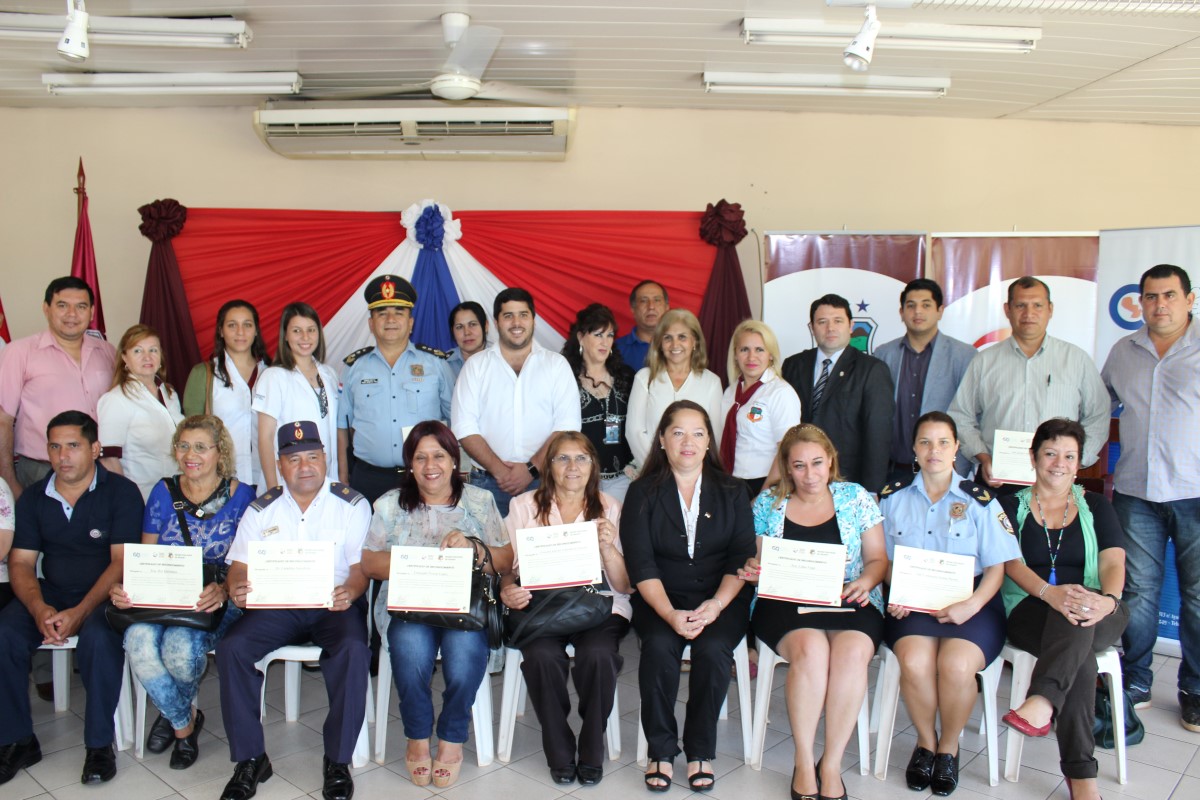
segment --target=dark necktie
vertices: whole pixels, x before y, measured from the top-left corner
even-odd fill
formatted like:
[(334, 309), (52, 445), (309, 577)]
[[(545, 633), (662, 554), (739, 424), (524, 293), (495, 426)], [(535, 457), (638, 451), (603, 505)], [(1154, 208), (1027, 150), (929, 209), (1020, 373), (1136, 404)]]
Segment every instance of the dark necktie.
[(822, 370), (813, 390), (811, 402), (811, 413), (814, 418), (817, 412), (825, 389), (828, 381), (832, 359), (826, 357), (822, 362)]

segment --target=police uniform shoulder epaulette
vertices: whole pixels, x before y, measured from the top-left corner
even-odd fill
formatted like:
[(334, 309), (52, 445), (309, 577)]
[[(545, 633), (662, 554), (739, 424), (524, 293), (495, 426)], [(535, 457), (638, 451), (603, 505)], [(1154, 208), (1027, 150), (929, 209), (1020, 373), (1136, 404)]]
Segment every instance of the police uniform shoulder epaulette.
[(988, 487), (986, 487), (970, 479), (962, 481), (959, 485), (960, 488), (983, 506), (987, 506), (996, 497)]
[(330, 490), (333, 495), (353, 505), (365, 499), (363, 495), (346, 484), (338, 482), (332, 482), (330, 485)]
[(915, 473), (913, 477), (907, 477), (903, 480), (891, 482), (884, 486), (879, 494), (881, 498), (889, 496), (910, 485), (915, 477)]
[(343, 362), (346, 366), (350, 366), (354, 364), (356, 360), (367, 354), (375, 349), (373, 345), (371, 345), (360, 349), (351, 353), (344, 358)]
[(249, 505), (256, 510), (260, 511), (264, 510), (273, 502), (282, 496), (283, 491), (281, 486), (277, 486), (260, 495)]
[(416, 344), (415, 347), (419, 350), (433, 355), (444, 360), (450, 358), (450, 353), (424, 344)]

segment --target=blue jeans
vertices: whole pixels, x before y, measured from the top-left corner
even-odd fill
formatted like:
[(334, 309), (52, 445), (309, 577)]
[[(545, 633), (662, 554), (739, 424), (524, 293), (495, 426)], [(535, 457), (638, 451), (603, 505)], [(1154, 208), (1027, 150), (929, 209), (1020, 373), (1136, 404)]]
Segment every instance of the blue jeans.
[[(514, 496), (507, 493), (500, 489), (495, 479), (491, 474), (479, 469), (474, 469), (470, 474), (470, 483), (474, 486), (484, 489), (492, 494), (502, 518), (508, 515), (510, 501)], [(528, 485), (524, 491), (532, 491), (540, 485), (540, 479), (535, 479)]]
[(1113, 505), (1126, 534), (1126, 601), (1130, 611), (1130, 621), (1123, 638), (1124, 651), (1123, 668), (1126, 684), (1149, 690), (1152, 683), (1151, 659), (1158, 632), (1159, 601), (1163, 580), (1166, 543), (1169, 538), (1174, 544), (1181, 601), (1180, 620), (1180, 640), (1182, 659), (1178, 674), (1178, 688), (1189, 694), (1200, 694), (1200, 497), (1167, 502), (1151, 502), (1114, 492)]
[(228, 602), (225, 614), (216, 631), (210, 632), (182, 627), (142, 623), (130, 626), (125, 634), (124, 647), (132, 670), (160, 712), (177, 731), (186, 728), (191, 722), (191, 705), (196, 695), (207, 664), (207, 655), (232, 624), (242, 616), (242, 610)]
[(467, 740), (472, 707), (479, 687), (485, 676), (489, 653), (485, 631), (468, 632), (391, 619), (387, 632), (394, 681), (398, 692), (400, 712), (406, 737), (410, 739), (428, 739), (433, 731), (433, 708), (431, 683), (436, 658), (440, 647), (442, 659), (441, 669), (445, 683), (442, 709), (438, 719), (437, 732), (439, 740), (451, 743), (463, 743)]

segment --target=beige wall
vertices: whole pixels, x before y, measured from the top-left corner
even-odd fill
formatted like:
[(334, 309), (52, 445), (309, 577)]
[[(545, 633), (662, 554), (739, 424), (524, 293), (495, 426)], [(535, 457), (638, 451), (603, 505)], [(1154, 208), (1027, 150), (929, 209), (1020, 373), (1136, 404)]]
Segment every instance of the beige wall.
[[(253, 134), (250, 108), (45, 110), (0, 108), (0, 293), (15, 337), (41, 329), (40, 297), (49, 278), (69, 272), (75, 221), (74, 177), (80, 155), (87, 169), (93, 229), (109, 330), (118, 333), (137, 319), (149, 244), (138, 232), (138, 205), (169, 196), (189, 206), (400, 210), (424, 198), (435, 198), (453, 209), (698, 209), (723, 197), (743, 204), (750, 228), (761, 231), (807, 229), (983, 231), (1094, 230), (1104, 228), (1192, 224), (1200, 222), (1193, 179), (1200, 165), (1200, 131), (1196, 128), (885, 117), (581, 108), (571, 151), (563, 163), (291, 161), (273, 154)], [(747, 273), (758, 274), (758, 237), (748, 236), (739, 250)], [(757, 309), (759, 291), (751, 280), (751, 304)]]

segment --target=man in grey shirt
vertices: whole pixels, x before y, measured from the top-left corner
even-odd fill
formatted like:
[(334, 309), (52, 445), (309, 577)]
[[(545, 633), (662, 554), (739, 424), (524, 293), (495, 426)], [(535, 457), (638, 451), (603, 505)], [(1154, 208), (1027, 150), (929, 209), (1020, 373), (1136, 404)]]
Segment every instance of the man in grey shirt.
[(978, 480), (1007, 493), (1021, 487), (995, 480), (992, 475), (992, 448), (996, 430), (1011, 430), (1032, 433), (1041, 422), (1058, 416), (1078, 421), (1085, 429), (1083, 466), (1094, 463), (1108, 439), (1110, 405), (1105, 386), (1092, 358), (1084, 350), (1045, 333), (1054, 310), (1047, 284), (1027, 275), (1010, 284), (1004, 309), (1012, 329), (1011, 337), (981, 352), (970, 364), (948, 411), (958, 428), (962, 451), (979, 464)]
[[(911, 479), (914, 469), (913, 437), (916, 421), (923, 413), (947, 410), (969, 365), (978, 353), (972, 346), (940, 332), (938, 327), (943, 311), (943, 291), (936, 282), (926, 278), (918, 278), (908, 283), (900, 294), (900, 317), (906, 328), (906, 335), (878, 347), (873, 354), (887, 365), (896, 388), (896, 412), (893, 424), (888, 482)], [(970, 462), (960, 451), (955, 464), (956, 471), (965, 476), (969, 474)]]
[(1195, 299), (1188, 274), (1178, 266), (1162, 264), (1145, 271), (1139, 283), (1144, 326), (1114, 344), (1102, 373), (1114, 404), (1124, 406), (1120, 419), (1121, 454), (1114, 475), (1113, 504), (1127, 536), (1125, 590), (1131, 619), (1124, 635), (1123, 675), (1136, 708), (1150, 706), (1152, 651), (1157, 638), (1159, 610), (1167, 540), (1173, 541), (1180, 593), (1180, 640), (1182, 655), (1177, 681), (1182, 726), (1200, 733), (1200, 412), (1200, 333), (1193, 324), (1191, 312)]

